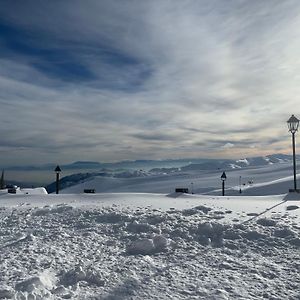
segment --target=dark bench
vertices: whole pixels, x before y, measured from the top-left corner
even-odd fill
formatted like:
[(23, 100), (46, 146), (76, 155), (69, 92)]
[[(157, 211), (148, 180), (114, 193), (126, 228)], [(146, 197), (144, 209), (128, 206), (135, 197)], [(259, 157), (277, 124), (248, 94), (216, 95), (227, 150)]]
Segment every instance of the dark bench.
[(84, 193), (95, 193), (95, 189), (84, 189)]
[(177, 193), (189, 193), (189, 192), (188, 188), (176, 188), (175, 191)]

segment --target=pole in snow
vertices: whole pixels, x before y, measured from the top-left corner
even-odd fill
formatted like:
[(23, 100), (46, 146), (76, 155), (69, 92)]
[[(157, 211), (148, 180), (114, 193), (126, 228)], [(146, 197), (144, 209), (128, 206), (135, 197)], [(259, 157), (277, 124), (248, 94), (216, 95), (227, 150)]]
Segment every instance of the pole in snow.
[(225, 194), (225, 182), (227, 177), (225, 172), (223, 172), (221, 176), (222, 184), (222, 196), (226, 195)]
[(57, 166), (54, 171), (55, 171), (56, 175), (56, 194), (60, 193), (59, 192), (59, 177), (61, 170), (59, 166), (57, 164)]

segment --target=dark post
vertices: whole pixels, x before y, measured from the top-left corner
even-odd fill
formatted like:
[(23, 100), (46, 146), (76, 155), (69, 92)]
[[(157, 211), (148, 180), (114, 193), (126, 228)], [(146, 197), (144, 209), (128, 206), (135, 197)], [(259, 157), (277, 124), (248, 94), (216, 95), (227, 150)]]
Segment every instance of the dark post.
[(239, 178), (239, 193), (241, 194), (242, 193), (241, 186), (241, 175)]
[(225, 194), (225, 181), (222, 181), (222, 196), (226, 195)]
[(294, 182), (294, 190), (297, 191), (297, 187), (296, 174), (296, 162), (295, 147), (295, 132), (293, 132), (292, 135), (292, 139), (293, 155), (293, 166)]
[(221, 176), (222, 184), (222, 196), (226, 195), (225, 194), (225, 181), (227, 177), (225, 172), (223, 172)]
[(292, 115), (287, 122), (289, 131), (290, 131), (292, 135), (292, 139), (293, 157), (293, 168), (294, 186), (294, 190), (290, 190), (290, 192), (300, 192), (297, 190), (296, 173), (296, 163), (295, 144), (295, 134), (298, 130), (299, 124), (299, 119), (298, 119), (293, 115)]
[(59, 192), (59, 173), (56, 173), (56, 194), (60, 193)]
[(59, 194), (59, 175), (61, 171), (60, 166), (59, 168), (58, 164), (54, 171), (56, 172), (56, 194)]

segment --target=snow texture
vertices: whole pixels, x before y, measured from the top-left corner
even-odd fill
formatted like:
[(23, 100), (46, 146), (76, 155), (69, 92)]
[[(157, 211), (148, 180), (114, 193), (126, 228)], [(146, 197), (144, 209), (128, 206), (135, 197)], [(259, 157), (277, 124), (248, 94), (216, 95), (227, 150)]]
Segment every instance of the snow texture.
[(152, 194), (100, 194), (96, 195), (0, 195), (0, 299), (267, 299), (300, 299), (300, 243), (299, 200), (283, 200), (284, 196), (254, 197), (224, 197), (183, 195), (175, 198)]

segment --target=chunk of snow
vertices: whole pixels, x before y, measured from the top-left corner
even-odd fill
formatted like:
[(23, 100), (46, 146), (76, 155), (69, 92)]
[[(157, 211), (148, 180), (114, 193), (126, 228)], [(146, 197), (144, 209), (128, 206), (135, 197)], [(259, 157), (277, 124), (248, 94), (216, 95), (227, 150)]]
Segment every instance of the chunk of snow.
[(135, 241), (128, 246), (127, 249), (127, 253), (132, 254), (140, 254), (145, 255), (154, 253), (155, 247), (152, 239), (150, 239), (144, 238), (146, 239), (142, 239)]

